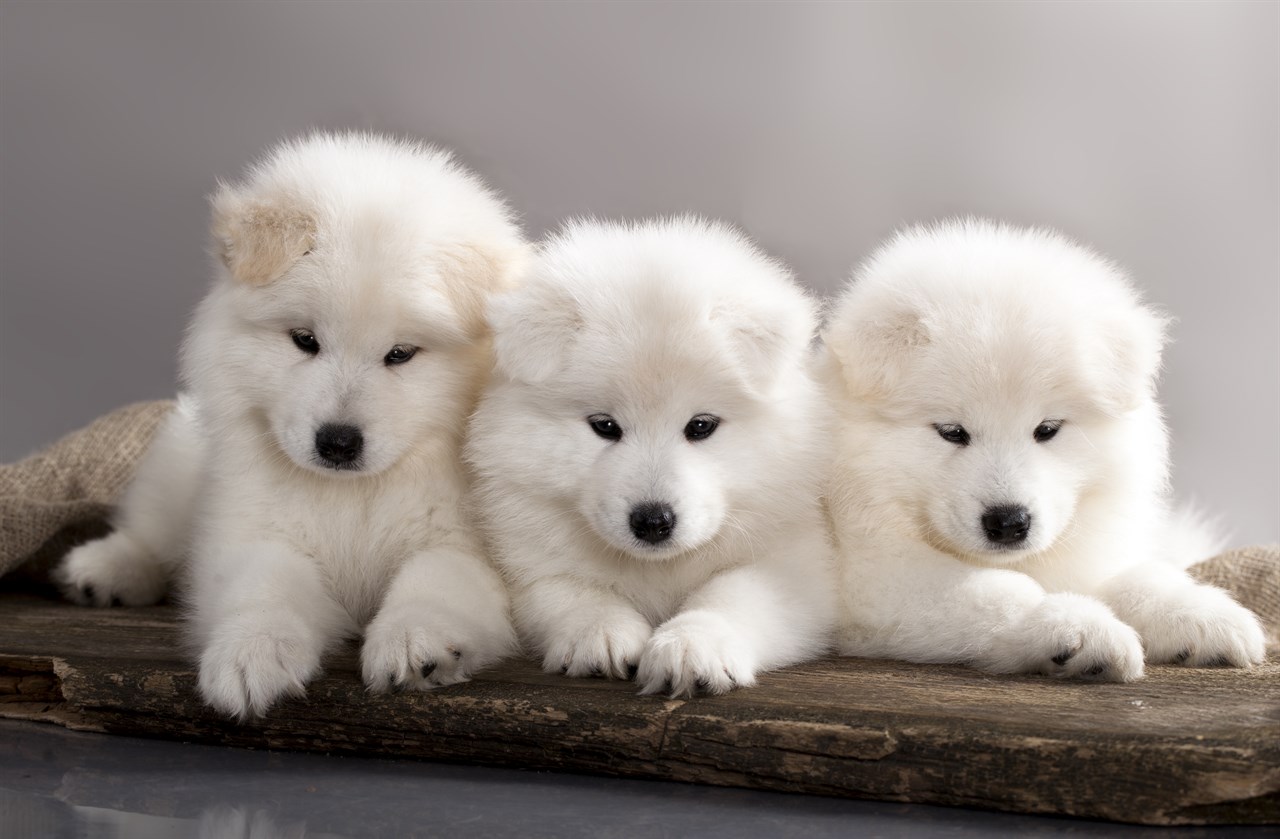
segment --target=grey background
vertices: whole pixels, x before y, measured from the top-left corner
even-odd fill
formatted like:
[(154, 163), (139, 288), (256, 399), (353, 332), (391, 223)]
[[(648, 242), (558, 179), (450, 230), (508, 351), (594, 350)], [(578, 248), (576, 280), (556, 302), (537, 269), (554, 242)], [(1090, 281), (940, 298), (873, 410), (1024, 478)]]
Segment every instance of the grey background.
[(1280, 337), (1280, 76), (1276, 3), (695, 4), (122, 3), (1, 0), (0, 9), (0, 460), (11, 461), (119, 404), (171, 394), (180, 332), (207, 279), (205, 193), (275, 140), (314, 127), (362, 127), (426, 137), (454, 148), (510, 198), (535, 236), (570, 214), (634, 216), (692, 210), (738, 222), (822, 292), (834, 289), (874, 243), (902, 223), (965, 212), (1052, 226), (1093, 243), (1131, 269), (1154, 302), (1180, 317), (1162, 391), (1175, 437), (1176, 489), (1221, 516), (1240, 542), (1276, 541), (1280, 527)]

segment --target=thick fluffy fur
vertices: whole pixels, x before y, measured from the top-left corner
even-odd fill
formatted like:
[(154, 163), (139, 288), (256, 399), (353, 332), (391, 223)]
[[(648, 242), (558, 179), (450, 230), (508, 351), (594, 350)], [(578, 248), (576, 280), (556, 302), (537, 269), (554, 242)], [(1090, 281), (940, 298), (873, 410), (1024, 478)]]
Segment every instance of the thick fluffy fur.
[[(517, 628), (549, 672), (635, 678), (644, 693), (718, 693), (753, 684), (757, 673), (816, 655), (826, 647), (834, 610), (834, 574), (817, 495), (824, 438), (819, 393), (807, 369), (815, 323), (814, 307), (784, 269), (730, 228), (685, 218), (639, 224), (575, 223), (546, 243), (518, 291), (497, 298), (491, 310), (497, 370), (474, 419), (467, 452), (477, 471), (478, 505), (497, 557), (512, 583)], [(638, 538), (629, 520), (634, 510), (646, 504), (668, 504), (676, 520), (668, 539), (651, 543)], [(691, 419), (710, 416), (721, 422), (708, 438), (689, 440), (684, 432)], [(619, 439), (602, 438), (589, 422), (607, 414), (617, 425)]]
[[(1194, 583), (1182, 569), (1212, 551), (1212, 539), (1168, 509), (1167, 433), (1155, 395), (1166, 321), (1143, 304), (1119, 268), (1057, 234), (970, 220), (903, 232), (869, 258), (836, 308), (826, 333), (828, 386), (838, 424), (831, 504), (843, 572), (841, 647), (845, 654), (929, 662), (968, 662), (992, 672), (1028, 672), (1129, 681), (1142, 675), (1143, 661), (1246, 666), (1263, 658), (1265, 640), (1255, 617), (1219, 589)], [(1025, 538), (995, 542), (983, 517), (999, 507), (1025, 509)]]
[[(187, 394), (158, 436), (125, 500), (113, 535), (69, 554), (59, 574), (69, 594), (80, 602), (142, 604), (160, 598), (187, 547), (192, 638), (199, 651), (199, 687), (207, 702), (229, 715), (261, 713), (283, 694), (300, 694), (330, 642), (363, 630), (362, 673), (371, 690), (455, 683), (506, 654), (514, 644), (505, 590), (463, 512), (466, 478), (460, 455), (463, 429), (488, 370), (490, 341), (483, 313), (490, 293), (508, 286), (527, 249), (505, 205), (443, 151), (366, 135), (321, 135), (278, 146), (238, 184), (222, 186), (212, 198), (218, 276), (191, 323), (181, 362)], [(357, 457), (336, 464), (322, 456), (319, 432), (325, 424), (358, 428), (363, 441)], [(417, 352), (402, 363), (389, 363), (388, 354), (396, 347)]]

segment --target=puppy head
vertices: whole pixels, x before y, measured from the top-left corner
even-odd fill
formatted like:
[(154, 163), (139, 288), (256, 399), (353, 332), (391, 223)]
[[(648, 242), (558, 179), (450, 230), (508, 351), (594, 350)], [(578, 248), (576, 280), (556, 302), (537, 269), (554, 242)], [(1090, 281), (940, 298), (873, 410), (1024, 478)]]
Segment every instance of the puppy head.
[(213, 240), (221, 277), (193, 324), (184, 361), (185, 376), (213, 410), (229, 422), (254, 424), (293, 465), (326, 475), (371, 475), (383, 471), (436, 434), (458, 435), (484, 372), (489, 337), (483, 309), (491, 293), (509, 286), (527, 249), (505, 206), (472, 175), (438, 150), (366, 135), (317, 135), (278, 146), (239, 183), (222, 185), (213, 197)]
[[(760, 452), (758, 429), (801, 377), (815, 324), (814, 308), (785, 270), (730, 228), (688, 218), (629, 225), (575, 222), (545, 244), (520, 288), (495, 300), (490, 310), (498, 381), (484, 415), (508, 415), (506, 436), (522, 440), (522, 452), (501, 452), (503, 480), (525, 480), (543, 496), (561, 498), (605, 544), (632, 557), (656, 560), (692, 551), (714, 539), (733, 519), (776, 451)], [(501, 444), (495, 436), (476, 445), (497, 455)]]
[[(860, 443), (867, 468), (879, 472), (902, 522), (945, 551), (1004, 564), (1050, 550), (1069, 529), (1088, 525), (1075, 519), (1081, 500), (1124, 472), (1136, 446), (1153, 451), (1153, 461), (1162, 462), (1166, 436), (1153, 400), (1167, 321), (1142, 304), (1122, 272), (1098, 255), (1052, 232), (1016, 229), (973, 220), (902, 232), (869, 259), (836, 309), (823, 337), (839, 371), (836, 397), (852, 410), (857, 435), (874, 425), (875, 439)], [(862, 491), (873, 495), (879, 491), (872, 481)]]

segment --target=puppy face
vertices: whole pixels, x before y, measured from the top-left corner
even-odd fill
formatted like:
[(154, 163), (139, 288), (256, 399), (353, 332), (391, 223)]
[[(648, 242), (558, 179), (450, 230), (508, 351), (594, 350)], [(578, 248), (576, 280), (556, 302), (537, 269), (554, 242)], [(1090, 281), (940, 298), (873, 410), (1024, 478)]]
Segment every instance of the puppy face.
[(214, 198), (214, 233), (225, 275), (196, 319), (184, 366), (216, 415), (251, 423), (273, 451), (301, 469), (334, 477), (376, 475), (433, 436), (458, 433), (474, 398), (488, 343), (481, 309), (489, 291), (502, 287), (524, 249), (504, 207), (440, 153), (363, 136), (319, 137), (280, 149), (243, 187), (224, 187)]
[[(1095, 255), (1055, 235), (973, 222), (905, 233), (870, 260), (835, 314), (825, 338), (842, 371), (837, 389), (852, 420), (846, 452), (861, 449), (867, 477), (858, 490), (895, 509), (893, 519), (942, 551), (995, 564), (1012, 564), (1051, 550), (1074, 529), (1093, 526), (1078, 515), (1084, 502), (1125, 481), (1135, 446), (1162, 451), (1165, 437), (1152, 401), (1165, 322), (1139, 304), (1122, 275)], [(1137, 415), (1143, 420), (1138, 430), (1129, 419)]]
[[(686, 219), (635, 226), (578, 224), (546, 246), (520, 290), (496, 300), (492, 311), (500, 382), (485, 410), (479, 433), (482, 465), (498, 480), (519, 482), (540, 497), (557, 499), (569, 515), (606, 547), (636, 559), (666, 559), (694, 551), (736, 526), (772, 465), (773, 453), (761, 450), (773, 417), (771, 405), (781, 382), (800, 369), (813, 324), (812, 308), (783, 271), (729, 230)], [(529, 441), (521, 452), (502, 452), (500, 469), (494, 458), (502, 437)]]
[(942, 341), (929, 351), (938, 355), (921, 359), (924, 368), (908, 378), (924, 399), (880, 406), (888, 417), (880, 444), (893, 452), (896, 471), (915, 524), (923, 538), (948, 553), (1005, 565), (1051, 549), (1073, 522), (1080, 496), (1102, 476), (1104, 460), (1094, 447), (1108, 432), (1095, 407), (1074, 399), (1066, 380), (1062, 389), (1036, 390), (1033, 382), (1023, 382), (1029, 388), (1009, 390), (992, 381), (991, 392), (980, 397), (956, 387), (944, 385), (924, 371), (946, 369), (949, 374), (979, 380), (993, 369), (964, 356), (964, 347)]

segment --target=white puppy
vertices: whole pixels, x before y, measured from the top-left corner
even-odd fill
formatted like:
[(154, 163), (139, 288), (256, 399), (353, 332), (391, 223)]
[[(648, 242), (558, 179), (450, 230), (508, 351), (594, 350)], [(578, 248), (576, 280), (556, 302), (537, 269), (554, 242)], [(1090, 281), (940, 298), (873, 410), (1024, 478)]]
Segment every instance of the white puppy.
[(472, 424), (467, 456), (476, 467), (480, 511), (498, 559), (512, 582), (516, 625), (549, 672), (637, 679), (643, 693), (720, 693), (754, 683), (757, 672), (813, 657), (826, 648), (835, 610), (834, 573), (818, 497), (823, 440), (819, 392), (807, 369), (815, 323), (814, 307), (785, 270), (730, 228), (686, 218), (637, 224), (575, 223), (547, 242), (518, 290), (495, 299), (491, 310), (497, 370)]
[(457, 682), (508, 653), (514, 643), (505, 591), (495, 570), (488, 565), (461, 505), (467, 486), (461, 454), (463, 428), (488, 372), (490, 343), (483, 314), (490, 292), (507, 287), (527, 250), (505, 204), (442, 151), (367, 135), (318, 135), (276, 147), (240, 184), (222, 186), (213, 197), (213, 238), (220, 261), (215, 283), (193, 318), (181, 361), (187, 395), (156, 439), (122, 505), (114, 534), (70, 553), (58, 574), (69, 594), (80, 602), (142, 604), (159, 599), (189, 547), (188, 599), (202, 695), (217, 710), (240, 717), (263, 712), (283, 694), (300, 694), (331, 642), (364, 629), (362, 673), (370, 689), (425, 688)]
[(1029, 672), (1127, 681), (1142, 676), (1144, 655), (1149, 662), (1247, 666), (1264, 656), (1264, 636), (1254, 616), (1219, 589), (1197, 584), (1181, 569), (1213, 552), (1212, 539), (1168, 509), (1168, 438), (1154, 393), (1167, 321), (1143, 305), (1119, 268), (1057, 234), (969, 220), (903, 232), (873, 255), (856, 275), (824, 334), (829, 353), (827, 379), (838, 423), (831, 504), (844, 575), (841, 647), (845, 654), (926, 662), (968, 662), (995, 673)]

